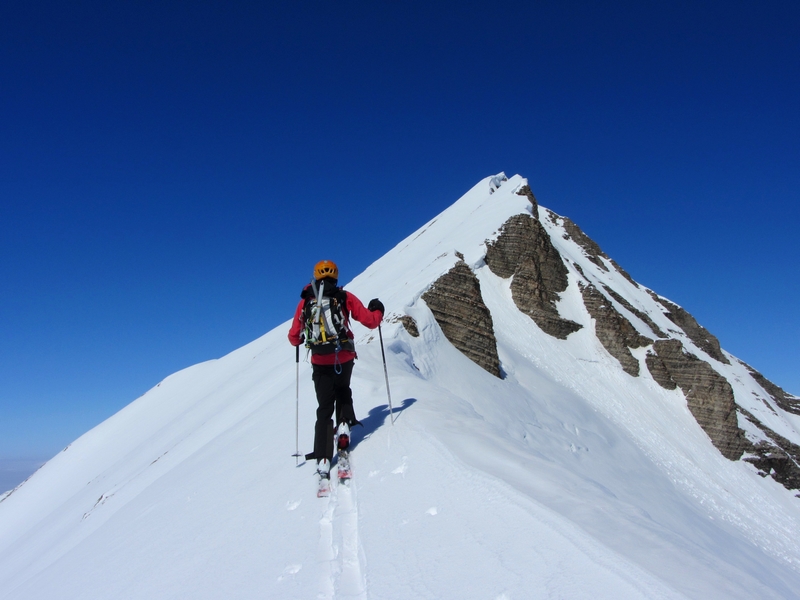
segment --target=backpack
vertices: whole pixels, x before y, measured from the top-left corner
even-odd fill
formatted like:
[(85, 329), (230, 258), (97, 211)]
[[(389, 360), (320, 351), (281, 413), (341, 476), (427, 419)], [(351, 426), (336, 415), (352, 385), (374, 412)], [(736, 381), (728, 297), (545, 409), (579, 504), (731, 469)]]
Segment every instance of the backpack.
[(354, 351), (355, 347), (352, 340), (348, 335), (348, 314), (346, 306), (347, 294), (342, 288), (335, 288), (330, 292), (324, 288), (326, 282), (322, 281), (317, 289), (314, 281), (304, 292), (305, 303), (303, 311), (305, 323), (305, 346), (310, 349), (312, 354), (330, 354), (343, 349)]

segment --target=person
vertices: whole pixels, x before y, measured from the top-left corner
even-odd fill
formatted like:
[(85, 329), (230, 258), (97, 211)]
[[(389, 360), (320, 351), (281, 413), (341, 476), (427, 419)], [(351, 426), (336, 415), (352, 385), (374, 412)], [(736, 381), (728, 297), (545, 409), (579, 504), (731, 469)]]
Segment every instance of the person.
[(311, 351), (312, 376), (318, 404), (314, 434), (314, 451), (305, 458), (317, 460), (317, 471), (321, 480), (329, 478), (334, 442), (333, 414), (336, 418), (336, 442), (340, 460), (348, 456), (350, 429), (359, 423), (355, 416), (350, 382), (356, 354), (353, 334), (350, 328), (350, 317), (371, 329), (377, 328), (382, 320), (385, 308), (378, 298), (371, 300), (366, 308), (356, 296), (338, 286), (338, 266), (330, 260), (324, 260), (315, 264), (313, 280), (301, 291), (301, 300), (297, 306), (288, 336), (290, 342), (294, 347), (304, 343)]

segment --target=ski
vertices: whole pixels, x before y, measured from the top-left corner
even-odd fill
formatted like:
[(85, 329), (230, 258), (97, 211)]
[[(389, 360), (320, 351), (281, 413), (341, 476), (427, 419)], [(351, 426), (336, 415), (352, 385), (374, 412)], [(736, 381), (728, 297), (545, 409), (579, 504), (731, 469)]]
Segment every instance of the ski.
[(348, 451), (340, 450), (338, 453), (337, 465), (338, 471), (338, 477), (340, 482), (345, 482), (352, 478), (352, 472), (350, 464), (349, 453)]
[(322, 459), (318, 464), (317, 472), (318, 480), (318, 487), (317, 496), (320, 498), (328, 497), (331, 491), (330, 476), (330, 461), (326, 459)]
[(318, 498), (322, 498), (329, 497), (331, 491), (330, 478), (326, 476), (320, 476), (319, 479), (317, 495)]
[[(344, 423), (340, 424), (336, 439), (336, 458), (335, 462), (336, 470), (336, 474), (339, 484), (347, 485), (348, 481), (352, 478), (352, 473), (350, 461), (349, 442), (349, 427)], [(332, 490), (331, 483), (331, 461), (323, 459), (318, 462), (317, 469), (318, 484), (317, 497), (321, 498), (325, 498), (330, 496)], [(306, 460), (310, 460), (314, 458), (314, 453), (306, 454)]]

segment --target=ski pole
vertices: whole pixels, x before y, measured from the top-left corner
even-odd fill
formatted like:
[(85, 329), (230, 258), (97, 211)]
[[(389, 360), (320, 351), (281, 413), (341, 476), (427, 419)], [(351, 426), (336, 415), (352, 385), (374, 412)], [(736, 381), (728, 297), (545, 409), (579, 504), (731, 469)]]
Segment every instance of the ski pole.
[(300, 455), (299, 450), (299, 354), (300, 356), (299, 344), (296, 347), (296, 420), (296, 453), (293, 455), (296, 459), (296, 467), (298, 464)]
[(392, 426), (394, 422), (392, 404), (390, 390), (389, 385), (388, 374), (385, 355), (381, 327), (379, 322), (378, 328), (382, 355), (385, 378), (386, 383), (388, 400), (390, 412), (390, 417)]

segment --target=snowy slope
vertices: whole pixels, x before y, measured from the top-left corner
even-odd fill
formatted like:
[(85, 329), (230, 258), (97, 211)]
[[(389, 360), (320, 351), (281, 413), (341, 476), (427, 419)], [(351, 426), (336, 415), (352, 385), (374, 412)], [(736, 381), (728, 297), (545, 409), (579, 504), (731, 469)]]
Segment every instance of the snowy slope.
[[(353, 485), (336, 487), (330, 499), (316, 499), (312, 464), (294, 466), (295, 354), (286, 341), (287, 323), (228, 356), (178, 372), (61, 452), (0, 504), (0, 598), (383, 598), (800, 598), (800, 498), (745, 462), (725, 459), (691, 415), (681, 390), (666, 391), (644, 369), (638, 378), (626, 374), (598, 340), (580, 294), (578, 281), (606, 284), (671, 335), (681, 335), (653, 297), (612, 268), (600, 269), (545, 211), (540, 219), (569, 269), (569, 285), (557, 307), (561, 315), (584, 326), (563, 341), (547, 335), (513, 305), (508, 283), (485, 267), (486, 245), (510, 216), (531, 211), (527, 198), (516, 193), (526, 181), (518, 177), (484, 179), (451, 207), (410, 236), (345, 287), (364, 300), (379, 296), (388, 308), (383, 333), (396, 421), (391, 426), (377, 333), (356, 326), (359, 355), (353, 381), (356, 410), (365, 427), (354, 430)], [(456, 251), (475, 272), (492, 317), (504, 379), (494, 378), (447, 341), (421, 295), (459, 260)], [(797, 444), (800, 418), (765, 403), (763, 391), (738, 361), (713, 366), (733, 384), (736, 400), (774, 430)], [(300, 364), (301, 451), (310, 451), (315, 403), (308, 363)], [(413, 316), (421, 335), (413, 338), (395, 318)], [(647, 336), (650, 329), (621, 305), (616, 308)], [(633, 350), (643, 363), (645, 348)]]

